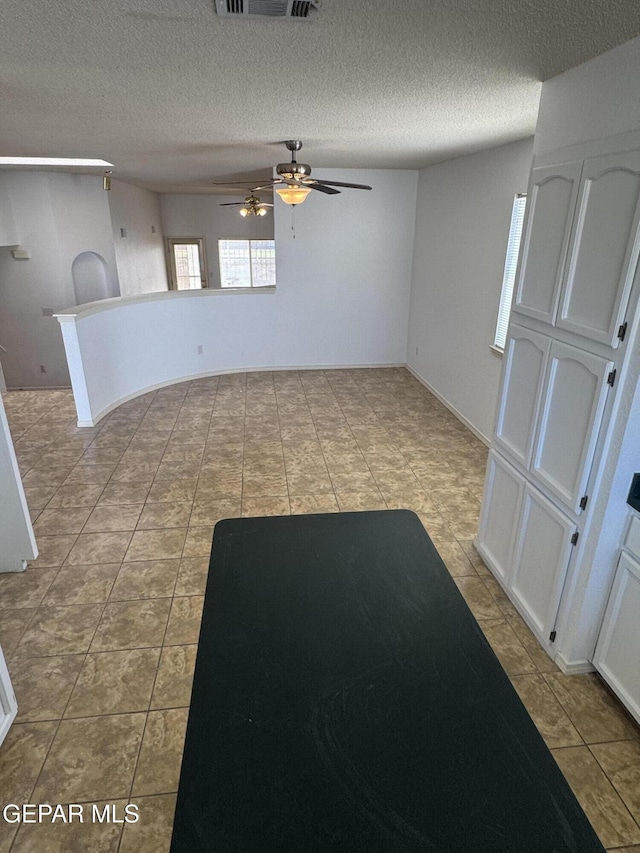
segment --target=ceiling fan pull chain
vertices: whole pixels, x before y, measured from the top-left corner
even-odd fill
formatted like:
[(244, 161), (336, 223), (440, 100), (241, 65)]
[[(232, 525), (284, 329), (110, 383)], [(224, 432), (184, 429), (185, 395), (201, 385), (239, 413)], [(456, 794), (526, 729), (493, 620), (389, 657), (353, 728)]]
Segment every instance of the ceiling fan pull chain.
[(295, 205), (292, 205), (291, 208), (292, 221), (291, 228), (293, 238), (295, 241)]

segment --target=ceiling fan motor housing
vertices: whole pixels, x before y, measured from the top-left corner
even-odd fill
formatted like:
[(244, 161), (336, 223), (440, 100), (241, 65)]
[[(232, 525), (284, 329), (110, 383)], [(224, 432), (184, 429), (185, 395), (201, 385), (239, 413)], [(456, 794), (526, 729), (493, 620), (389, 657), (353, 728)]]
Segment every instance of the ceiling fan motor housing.
[(290, 163), (281, 163), (276, 165), (276, 173), (286, 180), (301, 180), (302, 178), (309, 177), (311, 173), (311, 168), (308, 164), (294, 162)]

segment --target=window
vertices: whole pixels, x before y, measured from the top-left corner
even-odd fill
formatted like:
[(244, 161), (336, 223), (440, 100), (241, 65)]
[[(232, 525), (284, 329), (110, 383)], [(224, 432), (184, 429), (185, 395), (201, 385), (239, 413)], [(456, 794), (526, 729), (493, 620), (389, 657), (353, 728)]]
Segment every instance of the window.
[(218, 240), (221, 288), (237, 288), (275, 286), (275, 241), (267, 239), (259, 240)]
[(499, 308), (494, 341), (494, 348), (504, 352), (508, 325), (520, 245), (526, 201), (526, 194), (519, 194), (514, 198), (507, 248)]

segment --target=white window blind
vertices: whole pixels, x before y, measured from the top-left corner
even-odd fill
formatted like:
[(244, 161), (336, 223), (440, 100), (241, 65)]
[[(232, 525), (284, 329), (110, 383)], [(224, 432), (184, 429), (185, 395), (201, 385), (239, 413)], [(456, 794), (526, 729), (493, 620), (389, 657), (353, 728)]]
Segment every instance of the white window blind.
[(499, 308), (494, 341), (494, 347), (504, 351), (518, 259), (526, 202), (526, 194), (519, 194), (514, 198), (507, 248)]
[(218, 240), (221, 287), (226, 288), (275, 286), (275, 240), (263, 239), (265, 240)]

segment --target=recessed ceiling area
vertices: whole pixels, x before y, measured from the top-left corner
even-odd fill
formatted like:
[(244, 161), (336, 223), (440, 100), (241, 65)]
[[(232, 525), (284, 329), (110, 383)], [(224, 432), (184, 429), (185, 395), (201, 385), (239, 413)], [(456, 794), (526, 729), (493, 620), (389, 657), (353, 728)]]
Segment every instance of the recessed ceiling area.
[(158, 191), (213, 192), (212, 181), (259, 180), (270, 176), (272, 166), (283, 159), (282, 140), (296, 138), (304, 141), (305, 161), (317, 168), (417, 168), (528, 136), (534, 132), (541, 82), (640, 34), (640, 4), (635, 0), (415, 0), (322, 0), (312, 21), (217, 16), (213, 0), (66, 0), (5, 0), (0, 38), (0, 84), (3, 98), (0, 155), (101, 157), (114, 164), (114, 176)]

